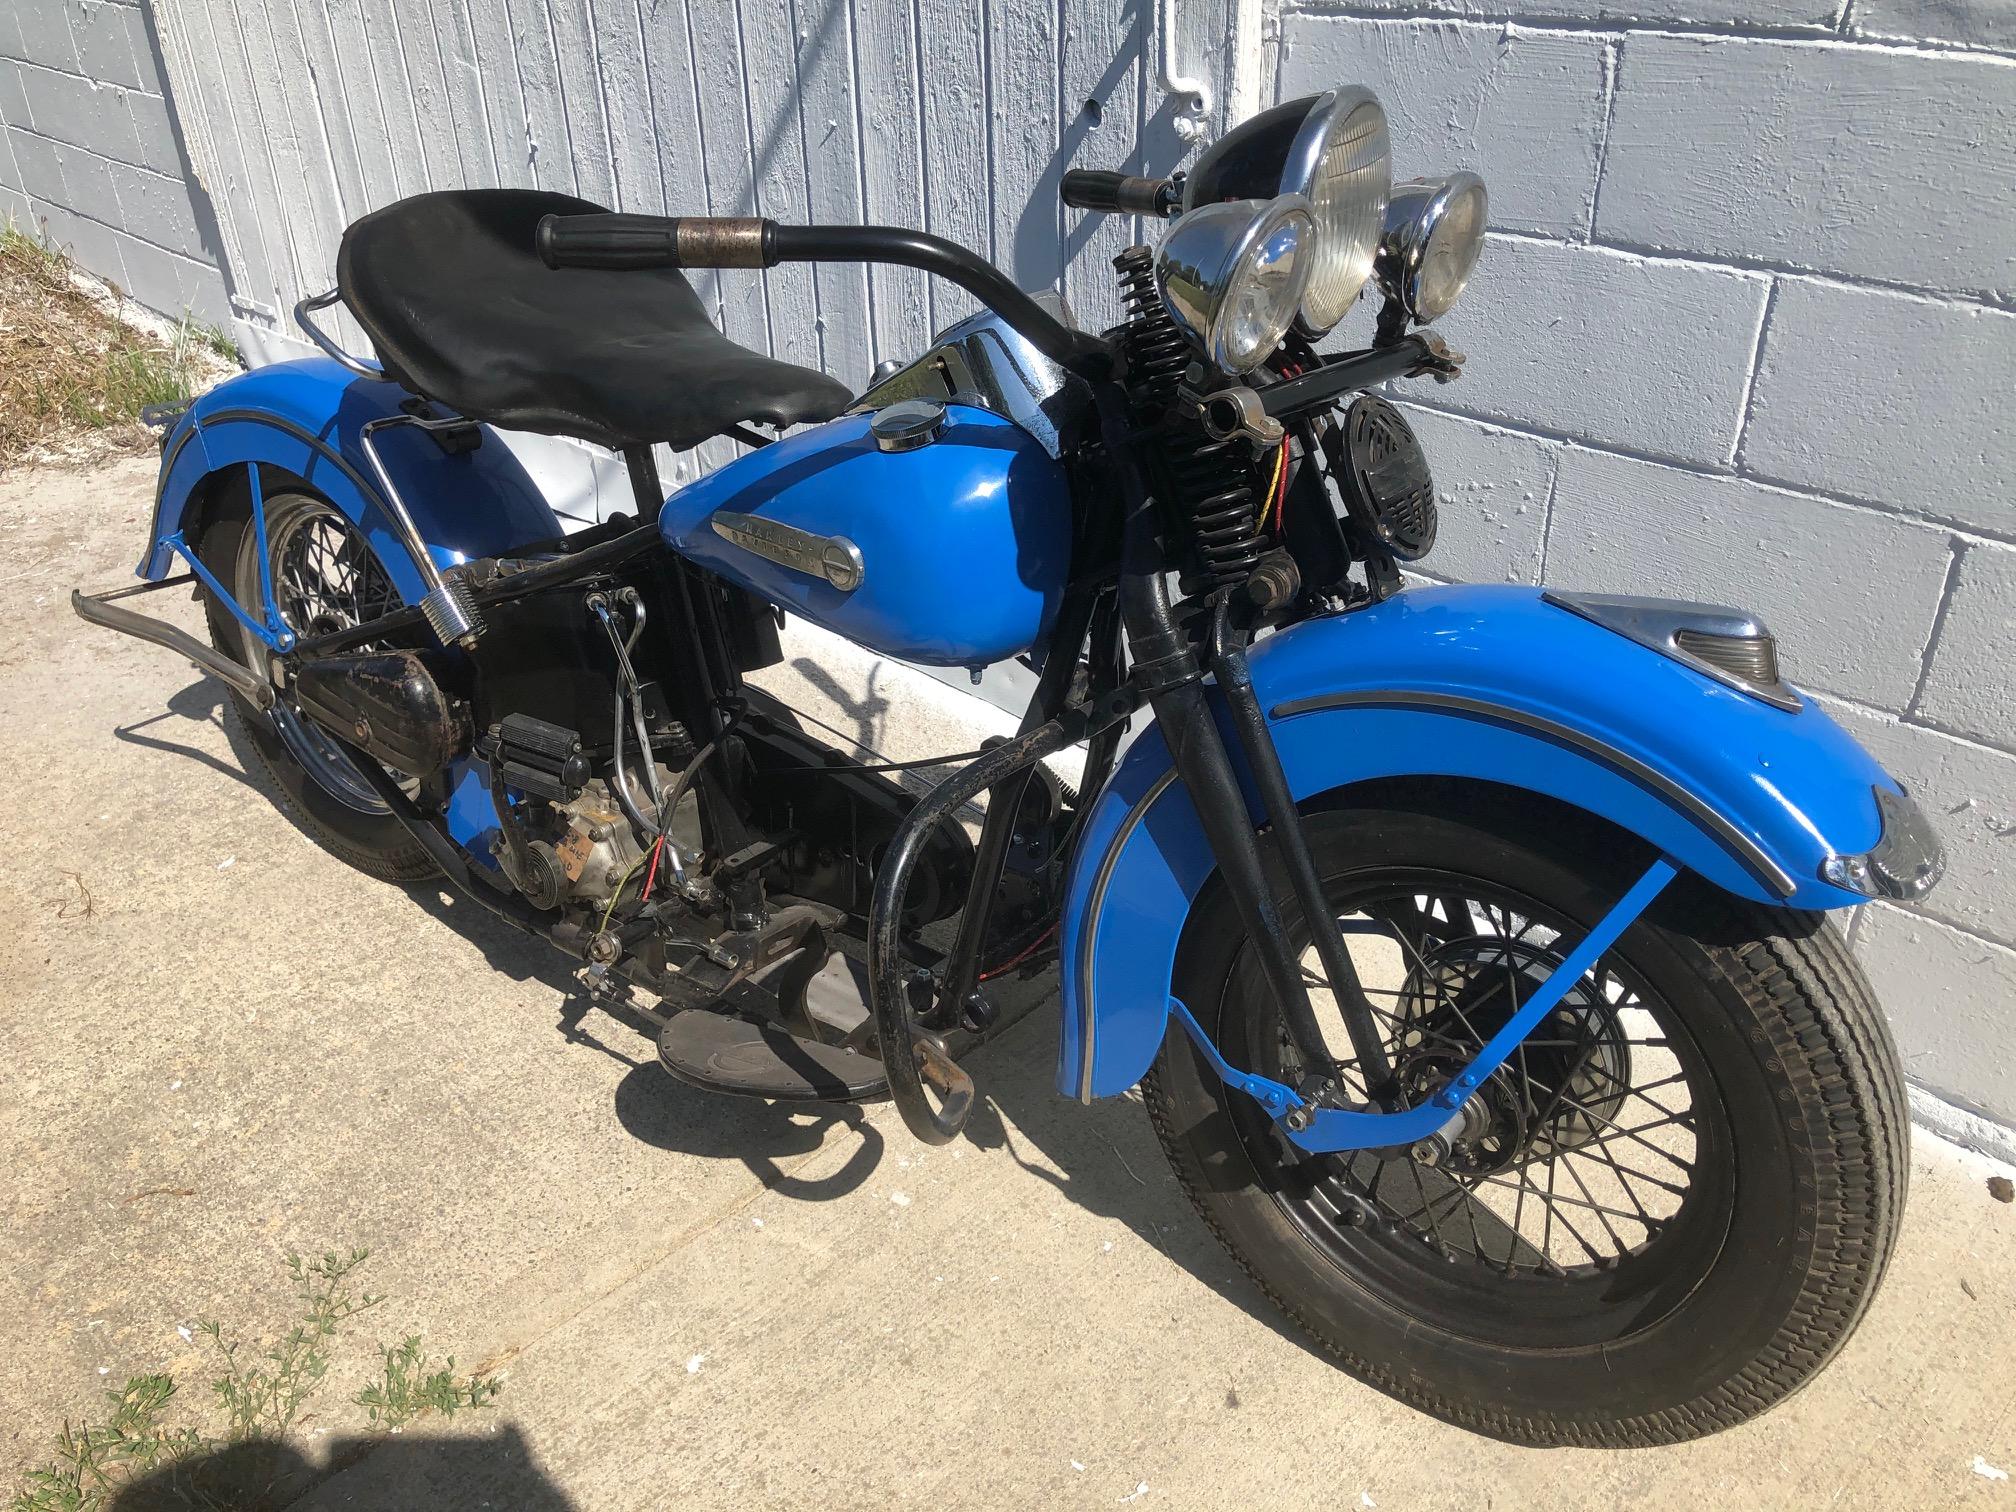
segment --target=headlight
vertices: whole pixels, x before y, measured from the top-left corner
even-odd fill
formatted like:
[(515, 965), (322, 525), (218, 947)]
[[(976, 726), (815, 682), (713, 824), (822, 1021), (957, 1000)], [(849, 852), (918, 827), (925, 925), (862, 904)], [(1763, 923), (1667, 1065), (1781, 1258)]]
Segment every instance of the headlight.
[(1483, 181), (1472, 173), (1460, 172), (1439, 180), (1417, 180), (1394, 187), (1374, 271), (1383, 293), (1400, 304), (1414, 320), (1427, 324), (1447, 312), (1464, 290), (1481, 251), (1488, 218), (1488, 197)]
[(1236, 374), (1251, 370), (1275, 350), (1294, 319), (1311, 277), (1316, 230), (1308, 200), (1296, 193), (1265, 201), (1237, 201), (1206, 205), (1182, 215), (1169, 229), (1155, 257), (1157, 287), (1173, 320), (1221, 370)]
[(1374, 94), (1360, 86), (1346, 86), (1272, 107), (1233, 129), (1204, 153), (1185, 181), (1185, 205), (1192, 207), (1228, 199), (1270, 198), (1276, 194), (1299, 193), (1310, 200), (1317, 231), (1310, 282), (1296, 326), (1311, 340), (1324, 335), (1342, 319), (1366, 282), (1379, 244), (1392, 180), (1387, 120)]

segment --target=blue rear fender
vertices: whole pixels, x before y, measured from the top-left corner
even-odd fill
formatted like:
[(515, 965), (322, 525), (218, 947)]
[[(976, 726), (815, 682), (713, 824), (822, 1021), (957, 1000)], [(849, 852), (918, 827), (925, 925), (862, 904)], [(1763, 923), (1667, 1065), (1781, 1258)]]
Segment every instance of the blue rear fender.
[[(411, 394), (392, 382), (358, 377), (330, 359), (312, 358), (269, 366), (234, 377), (200, 397), (166, 437), (152, 531), (138, 574), (153, 581), (172, 571), (177, 541), (201, 522), (191, 512), (217, 480), (255, 464), (293, 474), (329, 500), (363, 531), (404, 599), (416, 603), (426, 588), (391, 525), (357, 436), (366, 421), (396, 413)], [(484, 428), (480, 446), (452, 455), (415, 427), (397, 427), (378, 433), (374, 443), (439, 566), (446, 567), (561, 534), (561, 525), (525, 470), (497, 435)]]
[[(428, 590), (391, 520), (357, 436), (367, 422), (397, 412), (412, 395), (392, 382), (359, 377), (332, 360), (317, 358), (268, 366), (233, 378), (199, 398), (166, 437), (152, 530), (138, 575), (156, 581), (172, 571), (178, 553), (194, 554), (212, 486), (254, 467), (292, 474), (328, 500), (362, 531), (405, 603), (418, 603)], [(438, 567), (445, 568), (562, 535), (562, 524), (512, 451), (486, 426), (475, 449), (450, 453), (417, 427), (392, 427), (376, 433), (374, 445)], [(485, 842), (497, 823), (483, 764), (471, 757), (454, 767), (448, 829), (478, 864), (495, 866)], [(276, 479), (262, 472), (263, 488), (272, 489)], [(264, 606), (243, 606), (259, 617)]]
[[(1543, 599), (1538, 590), (1505, 586), (1413, 589), (1377, 606), (1306, 622), (1261, 642), (1250, 656), (1255, 687), (1298, 802), (1374, 779), (1413, 776), (1471, 779), (1530, 790), (1605, 818), (1726, 891), (1757, 902), (1810, 909), (1849, 907), (1867, 899), (1822, 879), (1824, 862), (1870, 851), (1884, 831), (1875, 789), (1899, 790), (1874, 759), (1808, 699), (1795, 713), (1769, 705)], [(1058, 1078), (1060, 1092), (1087, 1100), (1127, 1089), (1147, 1070), (1163, 1039), (1175, 952), (1193, 901), (1214, 869), (1191, 799), (1174, 775), (1161, 734), (1151, 727), (1137, 740), (1096, 802), (1068, 881), (1062, 944), (1063, 1027)], [(1245, 797), (1257, 825), (1260, 810), (1249, 783)]]

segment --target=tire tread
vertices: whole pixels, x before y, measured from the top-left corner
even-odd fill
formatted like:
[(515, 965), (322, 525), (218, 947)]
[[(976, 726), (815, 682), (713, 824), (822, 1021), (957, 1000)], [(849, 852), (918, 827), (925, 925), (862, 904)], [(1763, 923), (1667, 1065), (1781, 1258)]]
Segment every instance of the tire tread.
[[(1836, 930), (1821, 923), (1798, 937), (1782, 931), (1783, 912), (1703, 891), (1690, 905), (1723, 913), (1709, 924), (1713, 938), (1743, 942), (1713, 947), (1720, 966), (1752, 998), (1759, 1022), (1773, 1031), (1774, 1049), (1796, 1084), (1816, 1146), (1818, 1185), (1814, 1246), (1798, 1297), (1771, 1344), (1732, 1378), (1684, 1403), (1657, 1412), (1597, 1422), (1557, 1415), (1507, 1412), (1450, 1396), (1357, 1353), (1324, 1332), (1250, 1262), (1216, 1218), (1161, 1081), (1165, 1061), (1160, 1057), (1141, 1085), (1154, 1131), (1190, 1204), (1246, 1276), (1346, 1372), (1394, 1398), (1450, 1423), (1488, 1436), (1537, 1447), (1638, 1448), (1682, 1442), (1745, 1423), (1801, 1389), (1845, 1344), (1872, 1301), (1890, 1259), (1908, 1186), (1910, 1123), (1900, 1066), (1882, 1012)], [(1818, 1127), (1844, 1112), (1861, 1137), (1840, 1138)]]

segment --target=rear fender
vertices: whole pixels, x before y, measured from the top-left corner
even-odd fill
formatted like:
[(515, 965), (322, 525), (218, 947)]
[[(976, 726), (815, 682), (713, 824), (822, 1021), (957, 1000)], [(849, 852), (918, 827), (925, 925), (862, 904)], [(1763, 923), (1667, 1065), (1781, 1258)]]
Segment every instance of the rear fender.
[[(1408, 776), (1466, 778), (1530, 790), (1603, 817), (1725, 890), (1756, 902), (1811, 909), (1848, 907), (1868, 900), (1823, 878), (1824, 864), (1872, 851), (1885, 830), (1875, 793), (1901, 791), (1866, 752), (1808, 699), (1795, 712), (1774, 707), (1543, 599), (1538, 591), (1507, 586), (1413, 589), (1377, 606), (1306, 622), (1263, 641), (1250, 654), (1254, 683), (1298, 802), (1371, 780)], [(1140, 736), (1096, 802), (1068, 880), (1062, 943), (1063, 1029), (1057, 1085), (1064, 1094), (1085, 1100), (1126, 1090), (1147, 1070), (1164, 1037), (1176, 950), (1193, 901), (1215, 868), (1193, 805), (1174, 772), (1158, 729)], [(1249, 781), (1245, 800), (1257, 826), (1261, 814)], [(1218, 705), (1229, 749), (1238, 750)]]
[[(184, 535), (199, 524), (198, 501), (221, 479), (251, 465), (277, 469), (304, 481), (344, 513), (365, 535), (405, 601), (416, 604), (428, 591), (386, 511), (357, 435), (367, 421), (396, 413), (411, 394), (389, 381), (358, 377), (330, 359), (313, 358), (267, 366), (232, 378), (197, 399), (166, 437), (150, 540), (137, 574), (156, 581), (171, 572), (177, 554), (192, 558), (199, 542)], [(525, 470), (500, 439), (483, 426), (481, 445), (452, 455), (414, 426), (380, 430), (373, 443), (436, 562), (443, 568), (562, 534), (561, 524)]]
[[(358, 437), (367, 422), (396, 413), (413, 396), (392, 382), (359, 377), (332, 360), (316, 358), (271, 365), (233, 378), (198, 399), (167, 434), (150, 538), (138, 575), (158, 581), (180, 557), (239, 620), (268, 644), (285, 650), (292, 641), (272, 601), (271, 582), (262, 584), (263, 605), (242, 606), (197, 557), (207, 498), (214, 487), (243, 471), (250, 474), (254, 529), (264, 532), (264, 490), (277, 485), (276, 472), (300, 479), (335, 506), (364, 534), (404, 602), (416, 605), (429, 591), (390, 517)], [(474, 449), (451, 453), (415, 426), (379, 430), (372, 443), (437, 566), (446, 568), (560, 536), (562, 525), (513, 452), (486, 426)], [(455, 764), (446, 826), (476, 863), (496, 867), (486, 843), (497, 822), (484, 766), (472, 758)]]

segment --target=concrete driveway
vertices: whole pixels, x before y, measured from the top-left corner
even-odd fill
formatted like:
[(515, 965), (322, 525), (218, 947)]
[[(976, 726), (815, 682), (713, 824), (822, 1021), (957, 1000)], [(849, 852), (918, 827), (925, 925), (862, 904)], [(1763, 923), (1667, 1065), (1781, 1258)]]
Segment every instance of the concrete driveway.
[[(347, 1398), (374, 1341), (418, 1329), (438, 1348), (499, 1367), (506, 1387), (494, 1408), (386, 1442), (308, 1497), (315, 1508), (890, 1506), (1185, 1507), (2016, 1506), (2016, 1423), (2011, 1417), (2016, 1210), (1987, 1196), (1987, 1163), (1921, 1137), (1905, 1239), (1877, 1308), (1841, 1359), (1814, 1387), (1762, 1422), (1689, 1447), (1631, 1454), (1519, 1451), (1437, 1424), (1339, 1375), (1283, 1329), (1187, 1210), (1132, 1099), (1082, 1110), (1051, 1094), (1055, 1008), (1047, 1002), (972, 1062), (987, 1099), (966, 1142), (927, 1152), (886, 1108), (808, 1114), (702, 1096), (665, 1078), (643, 1037), (582, 1004), (561, 959), (439, 892), (371, 883), (305, 841), (247, 778), (218, 721), (220, 691), (167, 654), (80, 624), (67, 591), (123, 583), (145, 532), (152, 467), (125, 462), (84, 475), (16, 475), (0, 482), (0, 724), (9, 782), (0, 810), (0, 1054), (10, 1073), (0, 1104), (0, 1488), (41, 1456), (56, 1425), (130, 1370), (175, 1369), (194, 1408), (211, 1364), (177, 1329), (208, 1315), (256, 1336), (286, 1320), (282, 1250), (370, 1246), (369, 1284), (391, 1299), (365, 1320), (305, 1426), (311, 1456), (355, 1429)], [(890, 683), (865, 707), (845, 668), (829, 680), (860, 720), (899, 719), (949, 694)]]

